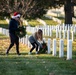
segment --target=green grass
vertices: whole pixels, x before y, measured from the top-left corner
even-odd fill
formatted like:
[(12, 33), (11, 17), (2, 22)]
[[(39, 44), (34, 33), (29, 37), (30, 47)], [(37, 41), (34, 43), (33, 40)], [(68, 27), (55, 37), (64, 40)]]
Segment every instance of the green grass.
[(57, 25), (58, 23), (50, 19), (45, 17), (44, 15), (41, 19), (45, 21), (47, 25)]
[(47, 25), (57, 25), (58, 23), (52, 20), (43, 20), (45, 21)]
[(34, 19), (30, 19), (32, 20), (28, 20), (28, 22), (31, 26), (35, 26), (40, 25), (42, 24), (40, 23), (36, 20)]
[(0, 24), (0, 27), (8, 29), (8, 24)]
[(0, 20), (0, 24), (9, 24), (5, 21), (7, 20)]
[(7, 28), (8, 28), (8, 22), (7, 24), (6, 20), (0, 20), (0, 27)]
[(8, 38), (8, 37), (0, 33), (0, 39), (2, 39), (5, 38), (3, 39), (7, 38)]
[(5, 57), (7, 56), (0, 57), (0, 62), (1, 60), (0, 65), (0, 75), (49, 75), (49, 73), (54, 73), (56, 75), (76, 75), (76, 70), (75, 72), (76, 68), (76, 66), (75, 68), (76, 64), (75, 65), (74, 61), (67, 61), (63, 59), (60, 59), (56, 57), (53, 57), (49, 55), (50, 56), (46, 55), (44, 56), (38, 55), (40, 56), (11, 56)]
[[(66, 60), (66, 50), (65, 52), (65, 56), (63, 58), (59, 58), (58, 55), (59, 55), (58, 53), (60, 52), (57, 52), (57, 56), (52, 56), (52, 54), (42, 54), (36, 55), (33, 51), (33, 54), (32, 55), (28, 55), (29, 50), (30, 49), (26, 47), (28, 46), (22, 45), (20, 42), (20, 51), (21, 55), (19, 57), (16, 53), (15, 48), (14, 46), (10, 51), (9, 55), (7, 56), (5, 55), (5, 51), (8, 47), (10, 42), (9, 43), (9, 38), (5, 39), (5, 38), (1, 39), (0, 40), (0, 75), (50, 75), (50, 73), (52, 73), (56, 75), (76, 75), (76, 50), (75, 46), (76, 48), (76, 42), (73, 43), (74, 47), (73, 45), (73, 59), (71, 60)], [(5, 35), (0, 34), (0, 38), (1, 37)], [(75, 47), (75, 50), (74, 49)]]
[[(59, 48), (56, 49), (58, 49), (57, 52), (57, 56), (52, 56), (52, 54), (42, 54), (36, 55), (34, 51), (32, 55), (28, 55), (29, 50), (30, 50), (27, 46), (20, 43), (20, 51), (21, 55), (19, 56), (17, 55), (15, 50), (15, 46), (11, 49), (9, 54), (7, 57), (5, 54), (6, 50), (8, 47), (10, 42), (8, 37), (2, 34), (0, 34), (0, 75), (52, 75), (49, 73), (52, 73), (56, 75), (76, 75), (76, 41), (73, 42), (73, 55), (72, 60), (66, 60), (66, 56), (67, 58), (66, 54), (68, 53), (66, 51), (67, 47), (65, 42), (64, 47), (65, 47), (64, 49), (65, 53), (64, 51), (64, 56), (63, 58), (59, 58)], [(3, 23), (1, 22), (2, 23), (1, 26), (3, 27), (7, 27), (8, 24), (4, 23), (6, 24), (3, 24), (4, 22)], [(59, 46), (59, 43), (56, 44)], [(52, 38), (51, 36), (50, 38)]]
[[(40, 18), (45, 21), (47, 25), (57, 25), (58, 23), (45, 17)], [(32, 26), (36, 26), (43, 25), (36, 20), (34, 19), (30, 19), (32, 20), (28, 20), (28, 23)]]

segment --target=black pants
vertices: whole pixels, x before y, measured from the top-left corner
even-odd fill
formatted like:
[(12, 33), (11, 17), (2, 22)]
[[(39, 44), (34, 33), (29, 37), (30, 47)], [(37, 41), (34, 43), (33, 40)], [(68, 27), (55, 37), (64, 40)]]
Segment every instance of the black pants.
[(10, 34), (10, 43), (9, 48), (8, 48), (6, 53), (8, 54), (10, 50), (14, 45), (15, 43), (16, 45), (16, 50), (18, 55), (19, 53), (19, 37), (14, 34)]
[(35, 41), (34, 43), (31, 43), (32, 47), (30, 51), (31, 53), (36, 47), (36, 51), (38, 51), (38, 45)]

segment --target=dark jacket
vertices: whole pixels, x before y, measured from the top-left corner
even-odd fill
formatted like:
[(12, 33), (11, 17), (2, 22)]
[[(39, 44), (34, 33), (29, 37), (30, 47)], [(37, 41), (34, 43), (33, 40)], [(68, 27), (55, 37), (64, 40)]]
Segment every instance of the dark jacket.
[(9, 33), (11, 34), (15, 34), (15, 33), (18, 29), (19, 22), (14, 19), (11, 18), (10, 22), (9, 23)]

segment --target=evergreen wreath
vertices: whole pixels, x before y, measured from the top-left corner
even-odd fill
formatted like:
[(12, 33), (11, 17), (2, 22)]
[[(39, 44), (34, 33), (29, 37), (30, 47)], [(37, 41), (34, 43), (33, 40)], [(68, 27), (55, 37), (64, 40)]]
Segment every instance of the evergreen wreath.
[(38, 52), (38, 54), (42, 53), (46, 53), (47, 51), (47, 44), (43, 42), (42, 44), (42, 48), (41, 46)]
[(16, 35), (21, 38), (25, 36), (26, 34), (26, 27), (22, 25), (23, 26), (19, 26), (18, 29), (18, 31), (16, 31)]

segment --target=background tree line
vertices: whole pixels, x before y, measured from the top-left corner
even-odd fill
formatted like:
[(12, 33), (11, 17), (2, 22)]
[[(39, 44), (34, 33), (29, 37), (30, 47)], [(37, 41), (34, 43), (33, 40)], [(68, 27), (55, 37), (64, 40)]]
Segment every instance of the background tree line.
[(72, 18), (74, 15), (73, 9), (74, 10), (73, 8), (76, 3), (76, 0), (0, 0), (0, 16), (10, 16), (10, 14), (16, 11), (21, 13), (24, 19), (25, 18), (30, 18), (28, 19), (32, 18), (36, 18), (39, 17), (39, 18), (43, 16), (43, 13), (44, 15), (49, 7), (51, 8), (52, 7), (56, 8), (61, 6), (64, 5), (65, 17), (65, 24), (72, 24)]

